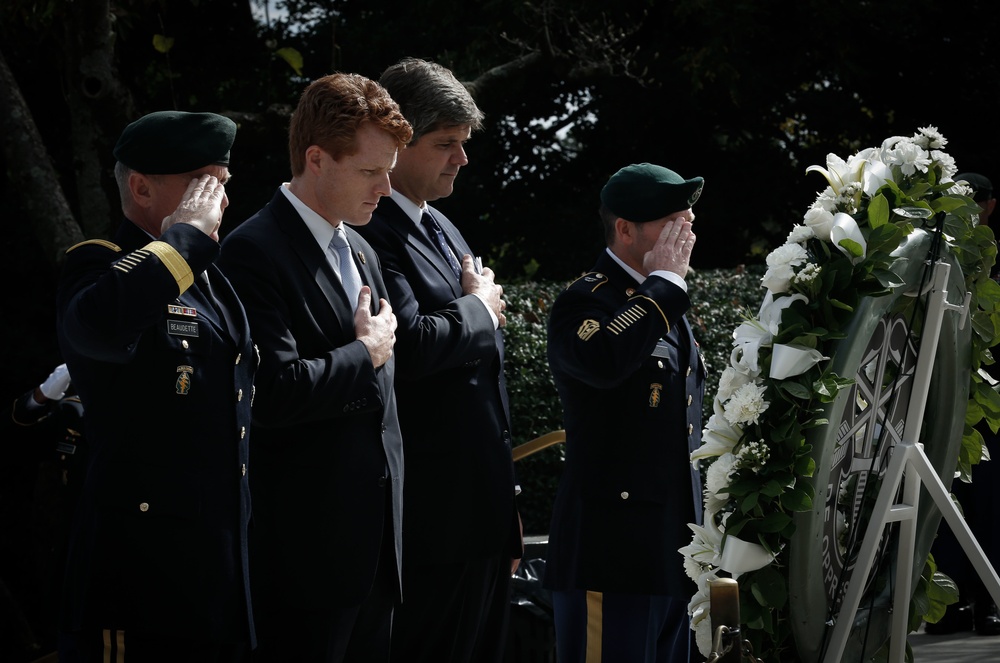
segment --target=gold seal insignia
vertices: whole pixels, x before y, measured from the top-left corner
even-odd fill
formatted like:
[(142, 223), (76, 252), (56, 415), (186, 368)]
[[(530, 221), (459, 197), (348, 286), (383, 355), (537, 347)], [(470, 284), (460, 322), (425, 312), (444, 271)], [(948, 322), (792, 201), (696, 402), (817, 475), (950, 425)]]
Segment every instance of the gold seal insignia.
[(358, 258), (362, 264), (366, 264), (366, 260), (364, 252), (359, 250), (357, 253)]
[(590, 319), (586, 319), (580, 326), (577, 332), (577, 334), (582, 340), (587, 341), (600, 329), (599, 324), (596, 320)]
[(651, 383), (650, 387), (649, 406), (654, 409), (660, 405), (661, 399), (662, 384), (658, 383)]
[(188, 395), (191, 387), (192, 375), (194, 371), (193, 367), (186, 365), (177, 366), (176, 372), (180, 374), (176, 379), (175, 388), (177, 394), (182, 395)]

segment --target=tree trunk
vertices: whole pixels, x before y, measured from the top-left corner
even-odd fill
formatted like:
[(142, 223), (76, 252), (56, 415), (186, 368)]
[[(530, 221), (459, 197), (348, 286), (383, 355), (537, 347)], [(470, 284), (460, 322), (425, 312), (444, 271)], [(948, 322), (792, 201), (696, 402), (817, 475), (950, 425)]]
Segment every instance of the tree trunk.
[(21, 196), (21, 205), (28, 215), (27, 223), (31, 226), (44, 253), (53, 267), (58, 266), (67, 248), (83, 240), (83, 235), (71, 211), (31, 113), (9, 68), (2, 51), (0, 51), (0, 135), (4, 136), (3, 147), (8, 167), (8, 176), (12, 184), (11, 188)]
[(66, 64), (66, 101), (70, 110), (73, 159), (81, 225), (87, 237), (108, 238), (112, 230), (111, 200), (118, 200), (113, 180), (110, 136), (115, 136), (135, 115), (131, 96), (120, 82), (114, 62), (114, 38), (109, 3), (105, 1), (70, 3), (65, 26)]

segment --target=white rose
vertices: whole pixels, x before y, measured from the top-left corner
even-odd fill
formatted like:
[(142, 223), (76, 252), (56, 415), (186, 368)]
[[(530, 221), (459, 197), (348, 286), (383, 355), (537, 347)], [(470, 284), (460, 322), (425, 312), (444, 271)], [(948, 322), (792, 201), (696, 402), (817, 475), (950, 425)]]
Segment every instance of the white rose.
[(804, 224), (811, 229), (819, 239), (826, 241), (830, 241), (830, 232), (833, 226), (833, 214), (821, 207), (814, 206), (807, 211), (804, 217)]

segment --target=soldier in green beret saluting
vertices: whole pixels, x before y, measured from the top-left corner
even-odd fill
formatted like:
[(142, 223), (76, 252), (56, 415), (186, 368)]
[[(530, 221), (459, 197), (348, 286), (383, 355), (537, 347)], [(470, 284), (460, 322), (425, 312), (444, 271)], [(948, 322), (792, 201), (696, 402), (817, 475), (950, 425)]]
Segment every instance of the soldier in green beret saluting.
[(166, 111), (148, 114), (126, 127), (113, 151), (124, 219), (112, 241), (88, 240), (68, 250), (57, 296), (59, 344), (84, 407), (84, 431), (90, 445), (87, 472), (70, 539), (59, 660), (150, 662), (154, 661), (235, 662), (247, 659), (254, 642), (247, 561), (247, 530), (250, 514), (247, 461), (256, 356), (244, 310), (231, 285), (213, 263), (219, 254), (218, 231), (228, 200), (225, 191), (236, 124), (219, 114)]
[(607, 247), (591, 270), (569, 286), (554, 302), (549, 321), (548, 358), (564, 411), (567, 456), (553, 511), (544, 584), (552, 591), (558, 658), (561, 663), (600, 661), (649, 661), (677, 663), (689, 661), (687, 603), (695, 588), (685, 574), (678, 550), (690, 540), (688, 522), (698, 522), (701, 514), (701, 482), (688, 457), (700, 444), (705, 366), (684, 314), (690, 306), (685, 278), (695, 240), (692, 208), (703, 188), (703, 178), (686, 179), (662, 166), (642, 162), (620, 169), (602, 189), (600, 211)]

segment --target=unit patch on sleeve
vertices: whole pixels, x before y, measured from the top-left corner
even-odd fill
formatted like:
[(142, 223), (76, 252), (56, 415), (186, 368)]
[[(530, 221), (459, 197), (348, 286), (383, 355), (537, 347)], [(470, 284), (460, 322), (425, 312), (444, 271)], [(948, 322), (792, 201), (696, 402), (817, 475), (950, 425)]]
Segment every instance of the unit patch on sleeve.
[(578, 329), (577, 334), (582, 340), (587, 341), (598, 331), (600, 327), (598, 322), (592, 319), (588, 319), (583, 322)]

